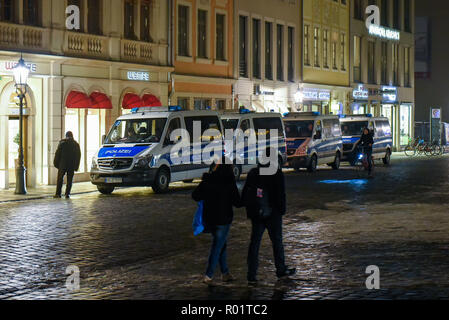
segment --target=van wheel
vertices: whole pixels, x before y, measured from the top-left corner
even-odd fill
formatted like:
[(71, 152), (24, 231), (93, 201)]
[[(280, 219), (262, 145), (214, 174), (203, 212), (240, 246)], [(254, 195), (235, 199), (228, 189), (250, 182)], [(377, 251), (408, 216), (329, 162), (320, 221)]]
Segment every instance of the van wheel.
[(97, 186), (98, 191), (102, 194), (107, 195), (108, 195), (112, 194), (115, 189), (115, 187), (109, 186)]
[(237, 183), (240, 179), (240, 177), (242, 173), (242, 167), (239, 165), (234, 165), (233, 168), (233, 172), (235, 180)]
[(339, 170), (341, 161), (340, 159), (340, 155), (338, 152), (335, 157), (335, 161), (333, 162), (331, 166), (332, 166), (333, 170)]
[(159, 194), (166, 193), (168, 192), (170, 181), (170, 173), (168, 169), (164, 167), (164, 168), (159, 169), (152, 187), (155, 193)]
[(316, 172), (317, 168), (317, 156), (315, 155), (313, 155), (311, 159), (310, 163), (307, 169), (309, 173), (310, 172)]
[(383, 161), (384, 165), (389, 166), (391, 161), (391, 151), (388, 149), (384, 158), (383, 157)]

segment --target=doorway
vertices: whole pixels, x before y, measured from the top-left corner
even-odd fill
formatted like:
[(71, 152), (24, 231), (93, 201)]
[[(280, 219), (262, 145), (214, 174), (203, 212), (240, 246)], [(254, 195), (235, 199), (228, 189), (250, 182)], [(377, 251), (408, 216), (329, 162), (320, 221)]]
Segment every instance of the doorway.
[[(16, 162), (18, 162), (19, 154), (19, 147), (20, 141), (19, 130), (20, 126), (19, 121), (19, 117), (11, 116), (8, 119), (8, 150), (9, 148), (8, 157), (8, 165), (9, 183), (10, 187), (15, 186), (16, 182), (16, 173), (15, 175)], [(23, 116), (23, 140), (24, 160), (25, 167), (27, 163), (27, 145), (28, 147), (27, 138), (28, 134), (27, 125), (27, 117)], [(28, 170), (27, 172), (27, 178), (28, 176)], [(28, 185), (28, 178), (27, 183)]]

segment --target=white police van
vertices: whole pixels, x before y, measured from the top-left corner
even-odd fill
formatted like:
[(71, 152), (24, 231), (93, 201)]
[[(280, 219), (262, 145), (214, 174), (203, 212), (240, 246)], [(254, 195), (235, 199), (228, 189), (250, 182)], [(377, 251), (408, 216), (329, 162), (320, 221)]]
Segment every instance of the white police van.
[[(245, 143), (243, 150), (237, 150), (236, 146), (233, 147), (234, 154), (231, 158), (236, 160), (236, 152), (240, 152), (240, 157), (242, 164), (237, 163), (234, 167), (234, 175), (238, 181), (241, 174), (249, 172), (253, 168), (257, 166), (257, 158), (264, 153), (266, 148), (270, 146), (270, 130), (277, 130), (277, 136), (271, 137), (277, 140), (278, 157), (277, 161), (281, 168), (286, 161), (286, 144), (284, 127), (281, 114), (277, 113), (259, 113), (253, 112), (247, 109), (241, 109), (239, 112), (225, 113), (220, 116), (223, 124), (224, 130), (235, 130), (240, 129), (239, 134), (244, 135), (243, 140)], [(247, 143), (250, 130), (254, 130), (256, 143), (253, 145)], [(237, 139), (234, 131), (234, 141)], [(261, 132), (264, 134), (257, 134)]]
[[(182, 111), (180, 107), (153, 107), (133, 109), (131, 114), (124, 115), (118, 118), (108, 134), (104, 139), (103, 145), (96, 156), (92, 160), (92, 166), (90, 175), (91, 181), (102, 194), (111, 194), (116, 187), (129, 186), (151, 186), (156, 193), (164, 193), (168, 191), (170, 182), (183, 181), (189, 181), (201, 177), (203, 173), (208, 171), (210, 166), (201, 160), (205, 146), (212, 145), (223, 147), (222, 124), (217, 112), (209, 111)], [(189, 153), (178, 152), (179, 161), (173, 161), (172, 151), (179, 139), (175, 142), (170, 140), (171, 133), (177, 129), (185, 129), (190, 136)], [(201, 131), (194, 142), (194, 127), (199, 121), (201, 125)], [(215, 129), (219, 134), (215, 136), (205, 136), (207, 129)], [(193, 148), (193, 142), (200, 148)]]
[(301, 112), (297, 113), (289, 113), (283, 118), (285, 127), (287, 146), (287, 167), (296, 169), (307, 168), (309, 172), (315, 172), (318, 165), (327, 164), (331, 166), (336, 170), (339, 170), (343, 149), (343, 145), (339, 120), (338, 116), (330, 115), (321, 115), (317, 112)]
[(375, 118), (370, 114), (364, 114), (362, 115), (340, 115), (340, 121), (343, 138), (343, 156), (342, 160), (351, 163), (353, 166), (357, 160), (359, 151), (358, 148), (358, 143), (361, 137), (364, 128), (368, 128), (373, 135), (374, 144), (373, 147), (373, 159), (382, 159), (385, 165), (390, 164), (391, 155), (393, 150), (392, 131), (388, 118), (384, 117)]

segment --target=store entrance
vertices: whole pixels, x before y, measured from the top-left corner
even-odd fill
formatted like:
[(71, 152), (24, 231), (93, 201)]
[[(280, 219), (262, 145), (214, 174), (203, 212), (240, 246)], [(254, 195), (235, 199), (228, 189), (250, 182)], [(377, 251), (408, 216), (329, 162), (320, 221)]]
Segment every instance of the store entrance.
[[(20, 125), (19, 122), (19, 117), (10, 116), (8, 119), (8, 150), (9, 148), (8, 157), (8, 166), (9, 182), (9, 186), (11, 187), (15, 186), (16, 182), (16, 173), (15, 175), (16, 161), (18, 164), (20, 139), (19, 132)], [(23, 117), (23, 139), (24, 161), (25, 166), (27, 162), (27, 117)]]

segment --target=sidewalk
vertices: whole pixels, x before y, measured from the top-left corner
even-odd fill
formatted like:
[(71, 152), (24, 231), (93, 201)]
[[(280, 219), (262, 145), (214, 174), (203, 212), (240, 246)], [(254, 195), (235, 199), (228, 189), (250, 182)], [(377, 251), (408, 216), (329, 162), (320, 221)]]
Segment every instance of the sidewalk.
[[(27, 195), (14, 195), (15, 189), (13, 188), (6, 190), (0, 190), (0, 203), (5, 202), (19, 201), (28, 200), (42, 199), (47, 198), (51, 198), (55, 193), (56, 186), (41, 185), (36, 188), (31, 188), (27, 190)], [(74, 183), (72, 189), (72, 195), (94, 192), (97, 191), (97, 188), (89, 182), (82, 182), (78, 183)], [(63, 187), (63, 193), (65, 188), (65, 184)]]

